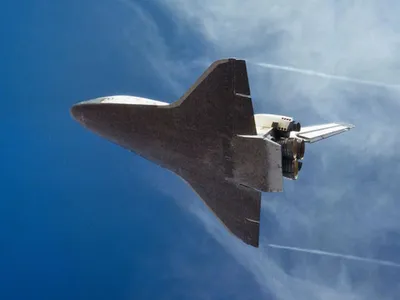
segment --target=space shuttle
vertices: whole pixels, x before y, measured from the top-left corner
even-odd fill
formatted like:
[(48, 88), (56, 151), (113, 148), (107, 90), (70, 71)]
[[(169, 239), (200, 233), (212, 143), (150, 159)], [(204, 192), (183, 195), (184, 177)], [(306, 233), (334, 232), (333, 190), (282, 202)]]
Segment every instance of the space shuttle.
[(156, 164), (173, 172), (184, 180), (230, 232), (247, 244), (255, 247), (259, 247), (261, 196), (262, 192), (283, 192), (283, 179), (296, 180), (302, 167), (302, 162), (305, 155), (305, 145), (345, 132), (354, 127), (350, 124), (337, 123), (309, 126), (303, 126), (291, 117), (271, 114), (254, 114), (245, 60), (231, 59), (214, 61), (181, 98), (174, 102), (170, 103), (134, 96), (121, 95), (102, 97), (78, 103), (72, 106), (71, 114), (82, 126), (112, 142), (119, 145)]

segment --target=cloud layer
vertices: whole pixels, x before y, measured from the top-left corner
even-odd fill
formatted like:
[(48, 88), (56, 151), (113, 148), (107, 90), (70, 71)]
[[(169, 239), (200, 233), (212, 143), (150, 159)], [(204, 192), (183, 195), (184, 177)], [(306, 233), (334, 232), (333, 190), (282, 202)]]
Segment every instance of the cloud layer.
[[(249, 249), (226, 235), (210, 213), (194, 198), (186, 208), (198, 217), (210, 233), (242, 264), (253, 274), (260, 286), (277, 299), (393, 299), (400, 294), (400, 287), (394, 283), (400, 279), (399, 271), (387, 271), (384, 267), (347, 262), (333, 258), (311, 258), (306, 255), (292, 255), (265, 246), (270, 243), (310, 248), (399, 262), (396, 254), (400, 249), (400, 229), (397, 178), (400, 174), (399, 160), (397, 154), (400, 144), (396, 132), (400, 124), (400, 94), (398, 89), (390, 87), (372, 86), (293, 72), (260, 66), (255, 63), (264, 63), (290, 67), (366, 81), (376, 81), (391, 85), (400, 84), (400, 59), (399, 52), (400, 38), (399, 3), (392, 1), (342, 1), (286, 0), (282, 1), (262, 0), (243, 1), (235, 0), (172, 0), (158, 2), (160, 8), (179, 29), (171, 30), (176, 38), (195, 35), (197, 43), (192, 45), (196, 58), (187, 54), (188, 48), (176, 46), (163, 37), (157, 18), (131, 2), (126, 2), (133, 10), (141, 29), (140, 37), (146, 42), (147, 58), (157, 72), (177, 94), (182, 93), (211, 61), (223, 57), (233, 56), (247, 59), (253, 98), (258, 112), (280, 113), (293, 116), (306, 124), (335, 121), (343, 121), (355, 124), (356, 128), (350, 132), (308, 147), (304, 167), (297, 182), (285, 182), (285, 192), (281, 194), (265, 194), (263, 200), (262, 233), (262, 246), (260, 250)], [(139, 33), (136, 26), (135, 39)], [(179, 204), (180, 195), (175, 195)]]

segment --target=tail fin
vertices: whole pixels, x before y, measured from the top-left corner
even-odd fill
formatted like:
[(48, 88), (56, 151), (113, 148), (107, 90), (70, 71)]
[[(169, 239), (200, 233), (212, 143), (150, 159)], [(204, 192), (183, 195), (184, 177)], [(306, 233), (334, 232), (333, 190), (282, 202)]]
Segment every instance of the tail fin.
[(232, 136), (236, 134), (251, 135), (256, 134), (256, 130), (254, 120), (254, 113), (250, 93), (246, 64), (245, 60), (227, 59), (215, 61), (205, 72), (204, 72), (190, 89), (176, 102), (172, 103), (170, 107), (178, 107), (191, 119), (195, 118), (203, 123), (208, 122), (207, 127), (212, 125), (217, 130), (224, 130), (226, 134)]

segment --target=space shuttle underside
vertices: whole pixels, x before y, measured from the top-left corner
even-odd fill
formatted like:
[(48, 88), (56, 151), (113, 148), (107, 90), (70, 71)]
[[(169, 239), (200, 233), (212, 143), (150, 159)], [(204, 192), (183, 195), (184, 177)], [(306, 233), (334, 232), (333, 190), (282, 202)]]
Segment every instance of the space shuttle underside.
[(72, 106), (71, 113), (74, 118), (85, 127), (97, 134), (175, 173), (187, 182), (229, 231), (249, 245), (259, 247), (259, 237), (261, 192), (280, 192), (283, 188), (283, 178), (296, 179), (301, 166), (305, 151), (305, 143), (310, 143), (350, 129), (351, 125), (332, 124), (304, 127), (290, 117), (264, 114), (254, 115), (245, 60), (225, 59), (214, 62), (182, 97), (172, 104), (144, 98), (129, 96), (110, 96), (82, 102)]

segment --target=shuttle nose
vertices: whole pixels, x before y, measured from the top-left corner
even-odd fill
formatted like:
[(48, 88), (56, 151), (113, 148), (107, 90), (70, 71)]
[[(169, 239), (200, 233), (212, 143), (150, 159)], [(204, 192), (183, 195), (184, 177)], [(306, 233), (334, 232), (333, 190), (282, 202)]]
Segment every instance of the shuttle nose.
[(84, 123), (85, 119), (84, 115), (85, 108), (84, 110), (84, 105), (83, 103), (79, 103), (74, 105), (73, 105), (70, 110), (70, 113), (73, 119), (80, 123)]
[(89, 100), (80, 102), (76, 104), (71, 107), (70, 112), (71, 116), (77, 121), (82, 124), (85, 124), (90, 113), (91, 110), (93, 110), (94, 106), (99, 106), (94, 104), (101, 104), (101, 98), (96, 98), (98, 99)]
[(78, 120), (80, 115), (80, 110), (78, 106), (79, 105), (73, 105), (70, 109), (70, 115), (76, 120)]

